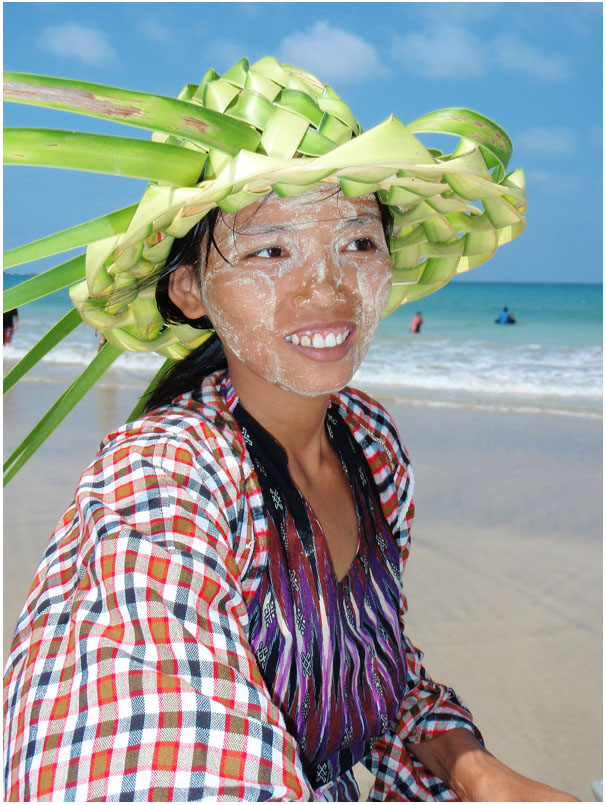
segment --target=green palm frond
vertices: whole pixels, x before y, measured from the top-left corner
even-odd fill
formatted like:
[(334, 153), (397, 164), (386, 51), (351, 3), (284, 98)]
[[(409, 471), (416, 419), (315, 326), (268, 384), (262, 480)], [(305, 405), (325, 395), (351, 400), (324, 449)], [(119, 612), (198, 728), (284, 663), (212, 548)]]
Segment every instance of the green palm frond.
[(107, 342), (91, 361), (84, 371), (77, 377), (44, 415), (4, 463), (4, 485), (6, 485), (39, 448), (73, 408), (85, 395), (121, 353), (122, 351)]
[(72, 309), (43, 336), (26, 354), (21, 360), (16, 363), (3, 379), (3, 393), (5, 393), (32, 368), (55, 346), (77, 327), (84, 323), (76, 310)]
[(197, 181), (205, 161), (203, 153), (163, 143), (106, 135), (57, 130), (22, 128), (9, 128), (4, 130), (4, 164), (18, 164), (70, 169), (147, 179), (177, 185), (192, 185)]
[(73, 249), (85, 246), (89, 243), (125, 232), (137, 207), (137, 203), (53, 234), (11, 249), (4, 252), (4, 270), (29, 262), (40, 259)]
[(5, 312), (14, 308), (18, 308), (65, 288), (82, 279), (85, 275), (85, 255), (79, 255), (42, 273), (36, 275), (4, 291), (3, 298), (3, 311)]
[(111, 87), (93, 83), (15, 72), (4, 72), (3, 100), (77, 113), (154, 131), (159, 131), (196, 141), (232, 154), (243, 148), (255, 151), (261, 137), (247, 125), (233, 118), (226, 120), (225, 116), (216, 111), (173, 98)]

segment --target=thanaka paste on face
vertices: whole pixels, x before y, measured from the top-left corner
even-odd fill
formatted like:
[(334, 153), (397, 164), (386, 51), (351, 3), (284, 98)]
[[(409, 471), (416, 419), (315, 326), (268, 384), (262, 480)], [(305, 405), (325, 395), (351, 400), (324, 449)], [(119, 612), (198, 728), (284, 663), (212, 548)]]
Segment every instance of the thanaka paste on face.
[[(372, 195), (351, 201), (323, 189), (292, 198), (271, 197), (263, 204), (220, 219), (215, 232), (216, 245), (226, 261), (212, 248), (201, 282), (202, 298), (210, 318), (224, 346), (229, 364), (231, 355), (269, 383), (304, 396), (313, 396), (337, 391), (349, 382), (365, 356), (379, 324), (391, 288), (391, 264), (375, 199)], [(280, 304), (292, 307), (292, 315), (305, 322), (306, 311), (313, 321), (315, 311), (335, 310), (337, 317), (344, 310), (356, 326), (354, 341), (344, 361), (320, 363), (300, 355), (288, 355), (286, 337), (298, 328), (285, 319)], [(344, 248), (357, 239), (367, 237), (370, 230), (377, 246), (373, 259), (360, 260), (355, 251)], [(243, 267), (237, 263), (252, 253), (273, 246), (286, 247), (290, 253), (280, 260), (257, 258)], [(364, 227), (348, 226), (346, 221), (360, 217), (373, 219)]]

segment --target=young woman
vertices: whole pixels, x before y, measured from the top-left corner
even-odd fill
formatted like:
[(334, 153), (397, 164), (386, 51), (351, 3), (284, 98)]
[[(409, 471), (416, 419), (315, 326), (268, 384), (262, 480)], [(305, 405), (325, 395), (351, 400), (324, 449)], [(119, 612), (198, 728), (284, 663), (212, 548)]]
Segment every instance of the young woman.
[(565, 800), (574, 798), (518, 775), (486, 752), (469, 713), (451, 690), (430, 680), (404, 630), (405, 599), (402, 584), (413, 514), (411, 468), (392, 421), (378, 403), (347, 386), (366, 353), (390, 297), (392, 284), (391, 213), (372, 192), (347, 198), (338, 187), (323, 185), (290, 197), (270, 193), (234, 212), (211, 212), (172, 246), (154, 295), (166, 323), (212, 329), (215, 334), (175, 367), (154, 390), (144, 415), (109, 435), (80, 481), (75, 498), (51, 540), (20, 620), (6, 673), (6, 797), (12, 799), (291, 801), (357, 801), (359, 793), (352, 769), (361, 760), (376, 778), (371, 800)]

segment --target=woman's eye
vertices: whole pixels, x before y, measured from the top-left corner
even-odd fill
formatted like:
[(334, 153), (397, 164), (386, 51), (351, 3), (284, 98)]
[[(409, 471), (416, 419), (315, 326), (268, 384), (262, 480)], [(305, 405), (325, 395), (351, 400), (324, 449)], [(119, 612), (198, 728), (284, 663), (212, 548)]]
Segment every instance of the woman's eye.
[(275, 246), (273, 247), (267, 247), (253, 253), (249, 256), (255, 257), (268, 258), (277, 258), (282, 256), (282, 248)]
[(375, 245), (374, 241), (370, 238), (359, 238), (347, 245), (347, 250), (358, 251), (370, 251), (375, 249)]

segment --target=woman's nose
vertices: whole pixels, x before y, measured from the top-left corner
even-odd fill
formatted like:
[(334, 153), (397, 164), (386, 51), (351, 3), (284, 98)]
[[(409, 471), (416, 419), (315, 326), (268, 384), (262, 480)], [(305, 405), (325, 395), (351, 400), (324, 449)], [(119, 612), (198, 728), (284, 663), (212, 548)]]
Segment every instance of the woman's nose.
[(294, 300), (296, 305), (315, 305), (321, 307), (326, 307), (345, 300), (345, 292), (342, 282), (341, 272), (331, 257), (315, 260), (306, 266), (297, 292)]

